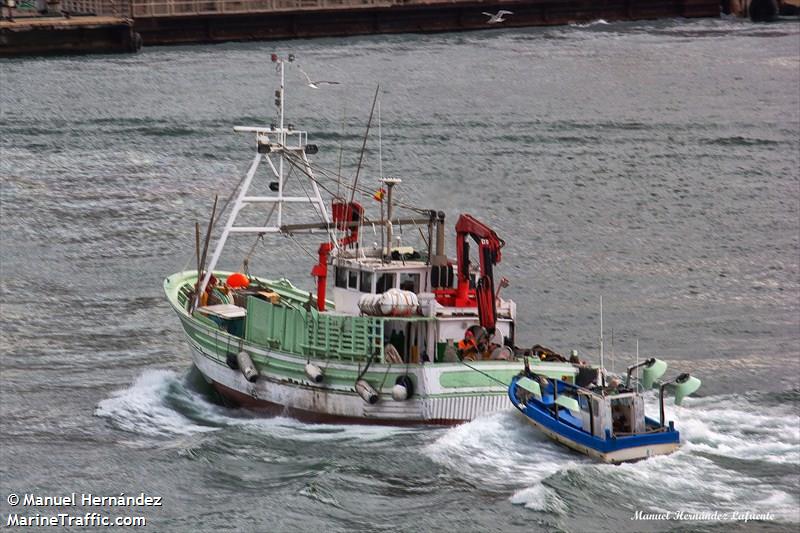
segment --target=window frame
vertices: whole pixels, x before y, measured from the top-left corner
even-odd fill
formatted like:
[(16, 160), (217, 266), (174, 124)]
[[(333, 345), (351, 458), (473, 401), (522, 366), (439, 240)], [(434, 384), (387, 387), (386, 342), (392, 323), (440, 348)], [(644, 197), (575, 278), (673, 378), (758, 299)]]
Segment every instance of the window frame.
[(373, 280), (374, 276), (372, 271), (361, 270), (359, 276), (360, 291), (366, 293), (372, 293)]
[(334, 283), (335, 287), (342, 288), (347, 288), (347, 271), (350, 269), (343, 267), (335, 266)]

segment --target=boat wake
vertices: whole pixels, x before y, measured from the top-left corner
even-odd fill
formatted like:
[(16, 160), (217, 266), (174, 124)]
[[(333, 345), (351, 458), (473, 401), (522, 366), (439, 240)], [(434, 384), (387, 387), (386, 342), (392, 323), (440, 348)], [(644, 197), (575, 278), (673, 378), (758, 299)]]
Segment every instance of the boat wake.
[[(135, 444), (161, 447), (172, 441), (200, 457), (210, 451), (226, 454), (232, 445), (248, 450), (248, 455), (289, 469), (290, 463), (301, 469), (287, 478), (299, 475), (309, 478), (298, 494), (336, 508), (340, 494), (324, 474), (318, 483), (319, 468), (336, 470), (348, 456), (381, 455), (397, 449), (414, 449), (441, 468), (447, 480), (486, 491), (532, 511), (568, 522), (576, 509), (596, 508), (618, 520), (628, 520), (637, 512), (734, 512), (771, 513), (778, 522), (800, 523), (800, 496), (796, 490), (800, 477), (800, 428), (796, 425), (799, 390), (775, 395), (752, 393), (686, 399), (682, 407), (666, 404), (666, 416), (681, 432), (683, 447), (674, 454), (617, 466), (598, 463), (553, 442), (528, 425), (511, 409), (485, 416), (451, 429), (306, 424), (287, 417), (265, 418), (243, 409), (230, 409), (214, 403), (201, 384), (193, 383), (193, 374), (183, 375), (167, 370), (147, 370), (129, 387), (100, 402), (94, 414), (107, 419), (112, 427), (139, 437)], [(295, 453), (300, 448), (315, 457), (339, 449), (343, 454), (319, 464)], [(658, 415), (656, 394), (646, 394), (647, 412)], [(197, 446), (198, 435), (205, 444)]]
[(150, 437), (170, 437), (215, 431), (219, 427), (198, 421), (204, 411), (214, 406), (198, 393), (186, 387), (186, 383), (175, 371), (151, 369), (143, 372), (130, 387), (117, 391), (110, 398), (100, 401), (95, 411), (96, 416), (107, 418), (114, 427), (138, 435)]
[(361, 444), (378, 443), (402, 434), (419, 432), (420, 428), (399, 428), (383, 426), (308, 424), (283, 416), (268, 418), (244, 409), (231, 409), (213, 402), (214, 394), (194, 371), (183, 376), (171, 370), (149, 369), (138, 376), (131, 386), (113, 393), (111, 397), (99, 402), (94, 415), (108, 419), (110, 424), (116, 428), (143, 437), (160, 438), (200, 434), (232, 428), (248, 433), (264, 436), (277, 440), (312, 443), (319, 442), (356, 441)]
[[(585, 507), (586, 503), (617, 510), (619, 520), (629, 519), (636, 512), (735, 512), (770, 513), (779, 521), (800, 523), (800, 498), (795, 488), (800, 478), (800, 429), (797, 424), (796, 403), (787, 402), (765, 407), (763, 397), (727, 395), (687, 400), (682, 408), (667, 404), (666, 415), (681, 432), (683, 447), (674, 454), (617, 466), (597, 463), (551, 441), (524, 423), (516, 412), (506, 410), (449, 430), (424, 450), (433, 460), (469, 481), (512, 493), (509, 501), (535, 511), (565, 516), (577, 506)], [(648, 413), (658, 413), (657, 396), (647, 394)]]

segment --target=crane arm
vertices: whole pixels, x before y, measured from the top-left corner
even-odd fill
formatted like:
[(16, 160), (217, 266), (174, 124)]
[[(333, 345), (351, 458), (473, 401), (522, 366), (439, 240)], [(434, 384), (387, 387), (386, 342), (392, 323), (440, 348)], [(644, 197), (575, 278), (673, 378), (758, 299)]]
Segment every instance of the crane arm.
[(469, 290), (469, 243), (465, 237), (470, 236), (477, 244), (479, 248), (480, 276), (476, 289), (476, 294), (481, 326), (491, 330), (495, 327), (496, 319), (496, 303), (494, 295), (493, 267), (501, 261), (501, 250), (506, 243), (492, 229), (470, 215), (462, 214), (456, 222), (458, 274), (457, 301), (465, 302), (468, 298)]

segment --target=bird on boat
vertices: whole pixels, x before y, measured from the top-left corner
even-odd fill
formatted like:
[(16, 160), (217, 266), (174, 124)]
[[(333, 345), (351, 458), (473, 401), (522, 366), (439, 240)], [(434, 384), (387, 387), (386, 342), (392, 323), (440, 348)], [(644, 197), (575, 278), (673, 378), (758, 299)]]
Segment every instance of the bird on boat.
[(313, 89), (318, 89), (320, 85), (324, 84), (333, 85), (340, 84), (336, 81), (331, 81), (319, 80), (315, 81), (310, 78), (309, 75), (298, 66), (298, 70), (304, 75), (307, 81), (308, 86)]
[(493, 24), (500, 23), (505, 21), (504, 15), (510, 15), (514, 13), (507, 10), (500, 10), (495, 14), (487, 12), (481, 13), (489, 17), (488, 24)]

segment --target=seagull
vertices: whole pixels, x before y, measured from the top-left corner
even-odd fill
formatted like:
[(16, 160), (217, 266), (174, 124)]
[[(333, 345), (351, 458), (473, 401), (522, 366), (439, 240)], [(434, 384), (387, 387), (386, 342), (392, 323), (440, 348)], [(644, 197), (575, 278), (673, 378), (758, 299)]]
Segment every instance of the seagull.
[(307, 80), (307, 84), (310, 88), (314, 89), (318, 89), (320, 84), (327, 84), (331, 85), (340, 84), (336, 81), (326, 81), (322, 80), (314, 81), (309, 77), (309, 75), (298, 66), (298, 70), (304, 75)]
[(510, 15), (514, 13), (507, 10), (500, 10), (495, 14), (487, 12), (481, 13), (489, 17), (488, 24), (494, 24), (504, 22), (506, 19), (503, 18), (504, 15)]

